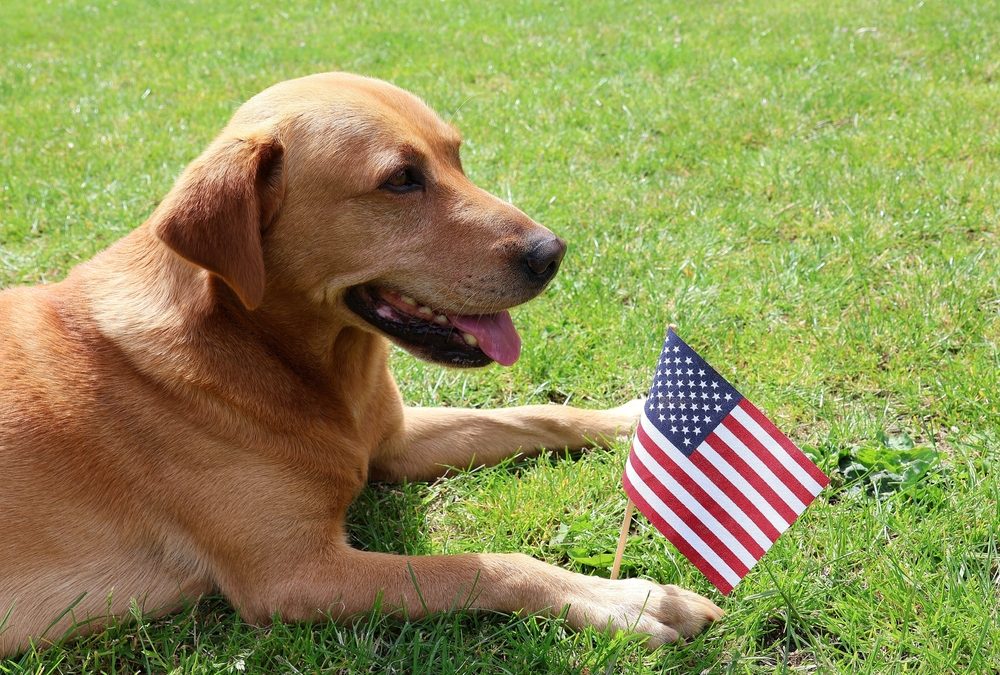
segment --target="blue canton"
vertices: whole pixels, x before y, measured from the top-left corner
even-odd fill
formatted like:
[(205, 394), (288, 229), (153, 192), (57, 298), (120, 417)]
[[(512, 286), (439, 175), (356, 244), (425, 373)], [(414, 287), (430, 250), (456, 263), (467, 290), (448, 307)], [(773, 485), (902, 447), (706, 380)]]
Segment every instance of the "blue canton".
[(670, 329), (657, 368), (648, 396), (645, 412), (647, 419), (678, 449), (689, 457), (742, 399), (742, 395)]

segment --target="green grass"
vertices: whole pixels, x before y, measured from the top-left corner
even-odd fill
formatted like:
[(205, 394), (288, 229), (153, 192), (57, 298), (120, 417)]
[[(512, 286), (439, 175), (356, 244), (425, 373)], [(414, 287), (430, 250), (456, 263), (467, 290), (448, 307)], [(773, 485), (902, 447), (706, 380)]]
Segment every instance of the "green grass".
[[(625, 573), (683, 584), (717, 599), (729, 616), (697, 639), (648, 654), (631, 639), (568, 631), (560, 621), (528, 617), (448, 615), (406, 624), (374, 615), (350, 625), (249, 627), (221, 599), (210, 598), (167, 620), (129, 622), (83, 640), (0, 663), (0, 672), (384, 672), (769, 672), (788, 669), (851, 672), (996, 672), (1000, 667), (1000, 480), (998, 196), (1000, 192), (1000, 3), (883, 1), (683, 3), (545, 2), (254, 2), (174, 3), (5, 0), (0, 6), (0, 286), (52, 281), (144, 220), (182, 168), (212, 137), (238, 103), (273, 81), (338, 68), (383, 77), (418, 93), (464, 131), (466, 170), (481, 186), (513, 201), (571, 242), (570, 254), (549, 292), (514, 315), (526, 342), (522, 361), (510, 370), (444, 371), (396, 354), (393, 364), (405, 397), (416, 404), (491, 406), (551, 401), (599, 407), (622, 402), (646, 388), (667, 320), (816, 459), (835, 482), (726, 600), (640, 518), (627, 551)], [(618, 487), (626, 446), (574, 460), (554, 454), (437, 483), (368, 489), (352, 511), (353, 537), (366, 548), (401, 552), (520, 551), (593, 574), (608, 573), (575, 563), (556, 534), (571, 525), (575, 546), (599, 554), (613, 547), (625, 499)], [(937, 458), (912, 486), (878, 498), (849, 463), (866, 455), (892, 457), (901, 433)]]

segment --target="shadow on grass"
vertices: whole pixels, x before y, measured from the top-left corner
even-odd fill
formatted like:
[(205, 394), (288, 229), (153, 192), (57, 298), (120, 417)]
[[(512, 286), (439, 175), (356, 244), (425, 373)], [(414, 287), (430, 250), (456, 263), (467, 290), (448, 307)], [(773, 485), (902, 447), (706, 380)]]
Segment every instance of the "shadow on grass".
[[(430, 483), (422, 482), (396, 484), (384, 483), (372, 483), (366, 486), (348, 510), (347, 523), (351, 545), (362, 550), (411, 555), (422, 555), (432, 553), (428, 519), (429, 507), (446, 492), (449, 481), (477, 480), (482, 472), (501, 472), (516, 479), (536, 469), (540, 460), (538, 455), (529, 456), (518, 455), (509, 458), (495, 466), (456, 471), (448, 477)], [(547, 457), (560, 461), (580, 461), (588, 452), (546, 451)]]
[(387, 484), (376, 483), (367, 485), (348, 510), (347, 521), (350, 542), (353, 547), (363, 550), (410, 555), (420, 555), (430, 553), (431, 549), (427, 520), (427, 503), (434, 498), (436, 491), (427, 483)]

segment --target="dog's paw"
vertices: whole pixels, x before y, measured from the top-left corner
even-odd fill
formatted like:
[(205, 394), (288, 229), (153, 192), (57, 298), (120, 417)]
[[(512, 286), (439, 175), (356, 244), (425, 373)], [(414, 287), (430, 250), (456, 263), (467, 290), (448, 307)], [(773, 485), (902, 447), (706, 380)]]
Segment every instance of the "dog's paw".
[(605, 437), (612, 438), (628, 437), (635, 429), (645, 403), (645, 399), (637, 398), (622, 405), (605, 411), (608, 427), (605, 433)]
[(569, 601), (568, 619), (575, 628), (590, 626), (609, 632), (623, 630), (648, 635), (645, 645), (651, 650), (682, 637), (693, 637), (709, 623), (723, 617), (723, 611), (711, 601), (695, 593), (673, 585), (662, 585), (641, 579), (609, 580), (586, 576), (587, 586), (578, 597)]

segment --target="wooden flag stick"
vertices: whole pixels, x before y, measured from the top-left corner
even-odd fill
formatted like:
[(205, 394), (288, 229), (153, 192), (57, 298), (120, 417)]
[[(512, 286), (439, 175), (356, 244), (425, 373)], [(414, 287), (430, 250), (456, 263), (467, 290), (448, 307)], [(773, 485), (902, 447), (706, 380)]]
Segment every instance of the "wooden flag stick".
[[(616, 580), (619, 575), (622, 558), (634, 510), (634, 504), (629, 497), (627, 503), (611, 571), (610, 576), (610, 580)], [(676, 325), (672, 323), (668, 325), (668, 332), (671, 328), (676, 332)]]
[(628, 499), (619, 537), (610, 576), (610, 580), (614, 580), (618, 578), (624, 550), (634, 510), (634, 505), (631, 499)]

